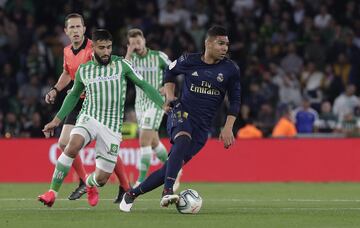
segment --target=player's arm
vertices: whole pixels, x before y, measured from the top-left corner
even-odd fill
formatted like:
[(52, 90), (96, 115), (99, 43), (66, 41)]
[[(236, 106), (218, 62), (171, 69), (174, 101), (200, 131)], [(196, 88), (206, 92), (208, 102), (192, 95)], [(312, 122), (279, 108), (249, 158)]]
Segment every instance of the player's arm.
[[(165, 76), (165, 71), (168, 66), (171, 62), (167, 55), (163, 52), (159, 51), (159, 57), (160, 57), (159, 59), (160, 67), (162, 70)], [(164, 86), (159, 89), (160, 93), (162, 96), (166, 96), (165, 85), (164, 83)], [(175, 90), (175, 83), (174, 85), (174, 92)]]
[(170, 65), (171, 62), (168, 56), (163, 52), (159, 51), (159, 58), (160, 56), (159, 60), (161, 69), (165, 70), (166, 69), (168, 65)]
[(49, 137), (53, 135), (54, 128), (58, 126), (65, 117), (74, 109), (80, 98), (80, 96), (83, 91), (85, 87), (81, 79), (79, 73), (79, 69), (76, 73), (74, 84), (70, 92), (65, 98), (63, 103), (59, 111), (53, 119), (52, 121), (45, 125), (43, 131), (46, 137)]
[(127, 51), (125, 57), (125, 59), (131, 62), (133, 51), (134, 53), (135, 48), (135, 44), (134, 43), (130, 43), (130, 41), (127, 45)]
[(224, 126), (219, 136), (219, 139), (224, 142), (224, 147), (227, 149), (232, 145), (234, 141), (234, 137), (232, 129), (236, 119), (236, 116), (232, 115), (227, 115), (227, 118)]
[(181, 66), (182, 64), (185, 60), (185, 56), (181, 56), (180, 58), (172, 62), (167, 66), (165, 70), (164, 81), (164, 87), (166, 100), (165, 105), (165, 111), (169, 111), (171, 107), (170, 108), (170, 103), (178, 98), (175, 97), (176, 78), (178, 75), (182, 73), (181, 70)]
[(173, 82), (168, 82), (164, 84), (164, 90), (166, 98), (166, 101), (172, 101), (176, 99), (175, 94), (175, 83)]
[(126, 74), (125, 74), (127, 78), (131, 80), (135, 85), (142, 89), (147, 96), (157, 105), (161, 108), (163, 107), (164, 103), (161, 96), (158, 91), (145, 81), (141, 75), (135, 72), (130, 63), (126, 60), (122, 60), (123, 64), (125, 68)]
[[(45, 98), (45, 102), (49, 104), (53, 104), (59, 92), (63, 90), (70, 82), (71, 81), (71, 77), (69, 73), (68, 66), (66, 62), (66, 58), (64, 57), (63, 70), (63, 71), (59, 78), (57, 82), (50, 90), (46, 95)], [(65, 57), (65, 48), (64, 50), (64, 55)]]
[(240, 84), (240, 72), (237, 66), (236, 65), (236, 70), (232, 77), (228, 83), (227, 89), (230, 106), (229, 108), (227, 117), (226, 122), (220, 134), (219, 139), (223, 141), (225, 146), (223, 147), (228, 148), (232, 145), (234, 141), (234, 137), (232, 129), (240, 108), (240, 95), (241, 91)]
[(59, 92), (61, 91), (70, 83), (71, 79), (70, 74), (65, 70), (63, 70), (63, 71), (59, 78), (57, 82), (49, 91), (46, 95), (45, 98), (45, 102), (49, 104), (53, 104)]

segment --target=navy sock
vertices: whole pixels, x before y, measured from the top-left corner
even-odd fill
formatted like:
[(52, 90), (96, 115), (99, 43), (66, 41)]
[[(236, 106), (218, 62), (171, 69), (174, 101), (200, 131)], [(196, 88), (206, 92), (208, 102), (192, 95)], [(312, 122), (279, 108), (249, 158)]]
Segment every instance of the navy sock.
[(131, 195), (136, 197), (140, 195), (150, 191), (158, 187), (164, 183), (164, 179), (167, 165), (167, 162), (165, 162), (163, 166), (159, 169), (155, 171), (144, 180), (139, 186), (135, 188), (130, 190), (130, 193)]
[(178, 173), (182, 167), (184, 159), (185, 151), (189, 151), (191, 144), (191, 140), (189, 136), (185, 135), (182, 135), (177, 137), (174, 141), (174, 143), (171, 149), (171, 152), (167, 162), (167, 166), (166, 170), (164, 184), (164, 189), (167, 190), (171, 190), (171, 192)]

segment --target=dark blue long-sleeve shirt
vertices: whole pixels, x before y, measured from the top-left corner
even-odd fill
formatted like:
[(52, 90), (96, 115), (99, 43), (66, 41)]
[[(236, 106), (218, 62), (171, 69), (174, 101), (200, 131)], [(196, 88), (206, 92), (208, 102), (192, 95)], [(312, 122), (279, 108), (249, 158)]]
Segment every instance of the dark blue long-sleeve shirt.
[(230, 105), (228, 115), (237, 116), (240, 106), (240, 71), (238, 66), (231, 59), (226, 58), (215, 64), (207, 64), (201, 60), (202, 54), (197, 53), (195, 54), (188, 54), (182, 56), (170, 64), (165, 72), (165, 77), (164, 82), (175, 82), (175, 76), (182, 74), (185, 76), (180, 99), (182, 106), (189, 114), (189, 118), (193, 120), (199, 127), (205, 130), (209, 130), (213, 119), (227, 92)]

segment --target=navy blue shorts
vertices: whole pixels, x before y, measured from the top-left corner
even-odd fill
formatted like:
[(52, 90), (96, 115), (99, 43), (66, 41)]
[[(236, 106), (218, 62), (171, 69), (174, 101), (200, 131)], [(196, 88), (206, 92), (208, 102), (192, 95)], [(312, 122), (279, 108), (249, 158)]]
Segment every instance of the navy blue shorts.
[(173, 145), (174, 139), (177, 133), (181, 131), (185, 131), (191, 135), (191, 141), (192, 145), (190, 150), (185, 152), (184, 162), (187, 163), (192, 157), (198, 153), (205, 144), (208, 138), (208, 132), (199, 128), (189, 115), (182, 107), (180, 101), (174, 102), (172, 110), (169, 112), (167, 120), (167, 131), (170, 138), (170, 141)]

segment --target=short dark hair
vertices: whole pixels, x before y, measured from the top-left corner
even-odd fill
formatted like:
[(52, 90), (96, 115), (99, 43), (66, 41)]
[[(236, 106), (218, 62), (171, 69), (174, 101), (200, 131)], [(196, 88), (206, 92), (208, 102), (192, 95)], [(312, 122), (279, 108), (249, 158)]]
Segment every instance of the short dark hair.
[(208, 29), (206, 36), (207, 37), (223, 36), (227, 36), (227, 31), (225, 27), (219, 25), (216, 25), (212, 26), (212, 27)]
[(92, 41), (106, 40), (108, 40), (112, 41), (113, 39), (111, 34), (108, 30), (104, 29), (96, 29), (92, 34)]
[(84, 23), (84, 19), (82, 15), (77, 13), (72, 13), (68, 14), (65, 18), (65, 28), (66, 28), (68, 24), (68, 20), (72, 18), (80, 18), (83, 26), (85, 25)]
[(144, 39), (144, 36), (142, 30), (141, 30), (137, 28), (132, 28), (134, 29), (130, 29), (127, 34), (127, 38), (130, 39), (128, 38), (133, 38), (139, 36), (143, 37)]

